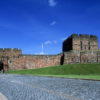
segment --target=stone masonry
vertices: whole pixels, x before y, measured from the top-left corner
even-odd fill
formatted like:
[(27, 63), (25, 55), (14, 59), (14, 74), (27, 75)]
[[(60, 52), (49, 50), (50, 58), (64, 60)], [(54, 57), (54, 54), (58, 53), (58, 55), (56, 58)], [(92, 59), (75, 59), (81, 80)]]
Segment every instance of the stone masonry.
[(63, 55), (64, 57), (63, 64), (83, 63), (99, 63), (100, 61), (100, 56), (99, 45), (97, 36), (94, 35), (90, 35), (90, 36), (86, 34), (82, 35), (84, 34), (77, 35), (79, 34), (74, 34), (72, 35), (67, 39), (63, 42)]
[(90, 36), (86, 34), (86, 35), (81, 34), (81, 35), (76, 34), (72, 34), (70, 37), (63, 42), (63, 50), (61, 54), (55, 55), (23, 55), (21, 50), (19, 49), (9, 49), (11, 48), (5, 49), (0, 49), (0, 71), (1, 69), (5, 71), (10, 70), (15, 70), (28, 69), (41, 68), (51, 66), (66, 64), (84, 63), (100, 63), (100, 56), (99, 45), (97, 36), (93, 35), (90, 35)]

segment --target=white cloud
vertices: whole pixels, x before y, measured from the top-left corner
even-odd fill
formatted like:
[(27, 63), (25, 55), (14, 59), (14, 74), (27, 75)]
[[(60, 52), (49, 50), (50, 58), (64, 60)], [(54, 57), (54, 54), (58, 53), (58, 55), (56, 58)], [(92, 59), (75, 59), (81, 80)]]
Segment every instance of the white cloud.
[(46, 45), (51, 44), (53, 43), (51, 41), (47, 41), (43, 43)]
[(49, 0), (48, 3), (49, 1), (49, 6), (53, 7), (56, 6), (57, 2), (54, 0)]
[(46, 45), (53, 44), (57, 44), (57, 41), (55, 40), (53, 41), (45, 41), (44, 44)]
[(44, 55), (46, 53), (41, 52), (40, 53), (36, 53), (33, 55)]
[(52, 26), (56, 24), (56, 21), (53, 21), (49, 24)]
[(39, 55), (44, 55), (44, 52), (40, 52)]

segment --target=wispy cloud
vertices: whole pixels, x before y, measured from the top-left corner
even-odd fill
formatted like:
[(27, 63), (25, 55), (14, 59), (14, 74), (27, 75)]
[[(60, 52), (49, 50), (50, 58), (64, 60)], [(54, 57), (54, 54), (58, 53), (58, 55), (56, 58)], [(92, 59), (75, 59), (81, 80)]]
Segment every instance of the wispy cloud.
[(49, 6), (53, 7), (57, 5), (57, 2), (54, 0), (48, 0), (49, 4)]
[(45, 45), (52, 44), (52, 42), (50, 41), (45, 41), (44, 43)]
[(40, 52), (39, 55), (44, 55), (44, 52)]
[(56, 24), (56, 21), (53, 21), (49, 24), (52, 26)]

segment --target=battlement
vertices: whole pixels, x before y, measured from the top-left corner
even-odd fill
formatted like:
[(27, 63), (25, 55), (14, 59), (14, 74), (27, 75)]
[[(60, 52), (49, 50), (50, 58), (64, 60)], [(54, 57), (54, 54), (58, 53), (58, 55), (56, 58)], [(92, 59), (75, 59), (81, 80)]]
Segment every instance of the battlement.
[(98, 40), (97, 36), (95, 35), (82, 34), (73, 34), (68, 38), (71, 38), (76, 39), (74, 38), (79, 39), (77, 38), (84, 39), (82, 38), (87, 39), (93, 39)]
[(89, 39), (91, 37), (89, 35), (85, 34), (81, 34), (79, 35), (80, 39)]
[(83, 34), (72, 34), (70, 37), (63, 42), (63, 51), (77, 50), (98, 50), (99, 49), (99, 45), (97, 36), (93, 35)]
[(21, 51), (21, 49), (15, 48), (0, 48), (0, 51)]
[(22, 53), (21, 49), (13, 48), (0, 48), (0, 56), (11, 57), (22, 55)]

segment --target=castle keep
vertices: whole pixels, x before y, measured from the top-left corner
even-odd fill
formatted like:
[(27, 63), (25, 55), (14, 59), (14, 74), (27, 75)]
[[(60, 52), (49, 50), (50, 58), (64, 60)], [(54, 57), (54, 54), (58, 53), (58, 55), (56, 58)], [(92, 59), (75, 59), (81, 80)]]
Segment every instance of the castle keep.
[(93, 35), (87, 35), (79, 34), (81, 35), (75, 34), (72, 35), (67, 39), (63, 42), (63, 64), (76, 63), (99, 63), (100, 61), (100, 56), (99, 45), (97, 36)]
[(62, 50), (63, 49), (61, 54), (55, 55), (22, 55), (22, 51), (19, 49), (0, 49), (0, 70), (5, 70), (3, 71), (12, 70), (17, 70), (26, 69), (41, 68), (45, 67), (58, 65), (62, 64), (66, 64), (83, 63), (100, 63), (100, 56), (99, 45), (97, 36), (92, 35), (88, 36), (90, 35), (85, 35), (81, 34), (81, 35), (76, 34), (72, 34), (70, 37), (63, 42), (63, 46)]
[(67, 39), (63, 42), (63, 50), (64, 52), (72, 50), (76, 50), (83, 51), (91, 50), (95, 51), (99, 50), (98, 39), (96, 36), (92, 35), (88, 36), (90, 35), (85, 35), (79, 34), (81, 35), (75, 34), (72, 35)]

